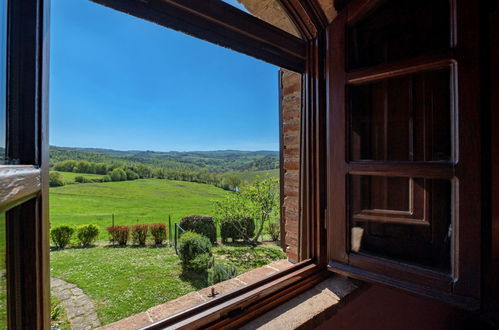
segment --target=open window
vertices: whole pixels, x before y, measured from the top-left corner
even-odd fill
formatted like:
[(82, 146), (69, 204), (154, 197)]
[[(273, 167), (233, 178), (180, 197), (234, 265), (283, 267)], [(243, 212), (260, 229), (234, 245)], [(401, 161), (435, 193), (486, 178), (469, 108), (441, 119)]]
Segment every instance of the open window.
[(329, 266), (331, 270), (366, 280), (388, 284), (455, 303), (470, 308), (477, 308), (480, 296), (480, 173), (477, 160), (480, 156), (478, 106), (477, 72), (473, 68), (476, 58), (469, 54), (465, 61), (462, 53), (474, 54), (476, 32), (469, 21), (477, 18), (476, 9), (467, 1), (407, 1), (352, 1), (342, 11), (330, 27), (328, 35), (331, 52), (328, 61), (329, 82), (328, 119), (328, 168), (329, 182), (328, 225)]
[[(319, 112), (323, 104), (317, 101), (323, 82), (319, 75), (322, 63), (318, 58), (322, 50), (322, 34), (318, 33), (328, 23), (316, 4), (304, 8), (296, 2), (284, 2), (282, 7), (290, 16), (297, 28), (292, 34), (218, 0), (202, 1), (174, 1), (98, 0), (97, 3), (194, 36), (269, 62), (283, 68), (281, 75), (282, 109), (292, 109), (292, 114), (282, 112), (282, 122), (296, 132), (288, 136), (283, 158), (292, 160), (283, 176), (292, 183), (287, 191), (290, 198), (282, 202), (291, 219), (287, 224), (294, 232), (286, 237), (289, 255), (293, 255), (297, 263), (290, 268), (196, 306), (150, 326), (150, 328), (162, 327), (181, 322), (189, 322), (198, 326), (210, 324), (237, 324), (282, 302), (316, 284), (326, 276), (324, 246), (319, 243), (323, 233), (323, 200), (319, 174), (316, 170), (322, 160), (320, 138), (324, 132)], [(8, 318), (9, 328), (47, 329), (49, 322), (49, 291), (48, 181), (48, 115), (49, 1), (45, 0), (5, 1), (8, 8), (8, 43), (3, 50), (7, 55), (6, 132), (5, 165), (0, 166), (1, 189), (0, 212), (6, 211)]]

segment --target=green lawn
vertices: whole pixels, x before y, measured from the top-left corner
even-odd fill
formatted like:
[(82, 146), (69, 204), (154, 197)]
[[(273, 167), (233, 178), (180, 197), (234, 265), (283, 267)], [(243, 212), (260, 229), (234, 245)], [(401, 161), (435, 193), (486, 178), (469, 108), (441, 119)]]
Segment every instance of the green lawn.
[(75, 183), (75, 177), (81, 176), (90, 179), (98, 179), (102, 177), (103, 177), (103, 175), (95, 174), (76, 173), (72, 172), (57, 172), (60, 173), (62, 175), (63, 179), (66, 184)]
[[(206, 279), (202, 276), (195, 274), (182, 274), (180, 261), (173, 248), (167, 247), (135, 247), (129, 246), (124, 248), (116, 247), (97, 247), (85, 249), (76, 248), (51, 251), (51, 275), (72, 283), (79, 287), (94, 301), (99, 318), (104, 325), (137, 313), (143, 312), (149, 308), (198, 290), (207, 286)], [(216, 258), (232, 262), (238, 269), (239, 273), (243, 273), (249, 270), (285, 257), (280, 247), (273, 245), (262, 245), (255, 248), (239, 246), (221, 246), (213, 248)]]
[(213, 201), (223, 198), (227, 192), (211, 185), (188, 182), (153, 179), (144, 179), (142, 180), (115, 182), (75, 184), (50, 188), (50, 220), (52, 226), (64, 224), (74, 225), (87, 224), (96, 224), (101, 228), (99, 238), (102, 242), (108, 238), (105, 228), (112, 225), (112, 214), (115, 214), (115, 225), (126, 225), (142, 223), (168, 222), (168, 216), (172, 217), (172, 222), (178, 222), (183, 216), (195, 214), (212, 214)]
[(237, 176), (242, 180), (249, 182), (253, 182), (255, 179), (257, 175), (261, 177), (262, 178), (268, 175), (268, 176), (279, 179), (279, 169), (275, 169), (271, 170), (251, 171), (235, 172), (231, 172), (229, 173), (234, 174)]

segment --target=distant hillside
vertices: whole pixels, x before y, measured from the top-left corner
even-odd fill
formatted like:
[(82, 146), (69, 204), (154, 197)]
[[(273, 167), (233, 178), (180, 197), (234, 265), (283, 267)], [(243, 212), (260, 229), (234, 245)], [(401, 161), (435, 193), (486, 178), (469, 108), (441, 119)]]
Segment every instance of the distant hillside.
[(279, 168), (279, 153), (276, 151), (248, 151), (228, 150), (206, 151), (174, 152), (140, 151), (133, 150), (129, 151), (123, 151), (107, 149), (89, 148), (75, 148), (50, 146), (50, 162), (52, 164), (66, 160), (86, 160), (92, 162), (97, 162), (115, 164), (120, 164), (139, 163), (167, 169), (185, 170), (192, 171), (204, 171), (218, 173), (233, 171), (258, 171), (275, 169)]

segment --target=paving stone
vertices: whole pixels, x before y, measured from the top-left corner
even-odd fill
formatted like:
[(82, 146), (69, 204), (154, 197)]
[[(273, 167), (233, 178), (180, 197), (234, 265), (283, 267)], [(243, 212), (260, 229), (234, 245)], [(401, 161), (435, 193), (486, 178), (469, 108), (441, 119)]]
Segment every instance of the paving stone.
[(197, 305), (205, 301), (198, 292), (191, 292), (191, 293), (171, 301), (151, 308), (147, 311), (153, 321), (156, 321), (167, 317), (176, 313)]
[(66, 311), (67, 316), (73, 330), (88, 330), (96, 328), (100, 326), (100, 322), (95, 311), (93, 303), (83, 291), (74, 284), (66, 282), (60, 279), (55, 278), (51, 278), (51, 284), (52, 286), (51, 291), (60, 301)]
[(218, 294), (216, 297), (229, 292), (241, 287), (245, 286), (246, 285), (242, 282), (236, 279), (231, 279), (229, 280), (218, 283), (214, 285), (198, 291), (200, 295), (204, 298), (208, 300), (213, 298), (208, 297), (209, 294), (211, 294), (211, 289), (213, 286)]
[(110, 324), (104, 326), (98, 329), (101, 330), (134, 330), (138, 328), (142, 327), (153, 322), (151, 320), (146, 312), (143, 312), (132, 316)]
[(237, 278), (246, 283), (250, 283), (263, 278), (270, 275), (271, 274), (276, 273), (276, 271), (270, 268), (264, 266), (250, 271), (238, 276)]

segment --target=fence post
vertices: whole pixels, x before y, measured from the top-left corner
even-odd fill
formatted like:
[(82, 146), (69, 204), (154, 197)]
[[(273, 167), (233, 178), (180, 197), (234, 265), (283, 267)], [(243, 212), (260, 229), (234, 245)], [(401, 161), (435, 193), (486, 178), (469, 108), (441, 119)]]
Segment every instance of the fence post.
[(174, 236), (174, 242), (176, 254), (178, 255), (177, 240), (177, 226), (178, 225), (174, 224), (175, 231)]
[(172, 242), (172, 236), (171, 221), (171, 217), (169, 214), (168, 219), (168, 231), (169, 243), (171, 246)]

